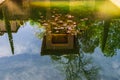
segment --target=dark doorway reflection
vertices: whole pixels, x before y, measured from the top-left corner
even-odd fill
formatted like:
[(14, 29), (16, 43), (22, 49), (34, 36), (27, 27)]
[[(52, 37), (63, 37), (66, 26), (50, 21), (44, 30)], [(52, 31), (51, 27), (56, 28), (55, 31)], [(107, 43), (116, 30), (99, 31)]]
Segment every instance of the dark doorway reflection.
[(63, 44), (68, 43), (68, 35), (66, 34), (59, 34), (57, 35), (52, 35), (52, 43), (55, 44), (60, 44), (65, 43)]

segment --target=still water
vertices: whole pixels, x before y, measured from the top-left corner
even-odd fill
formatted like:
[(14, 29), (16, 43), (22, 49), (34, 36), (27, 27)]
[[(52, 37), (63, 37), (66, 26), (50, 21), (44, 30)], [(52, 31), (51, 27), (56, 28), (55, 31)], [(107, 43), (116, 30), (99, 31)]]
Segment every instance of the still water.
[(99, 1), (95, 0), (87, 1), (48, 1), (50, 0), (44, 1), (39, 0), (29, 1), (22, 1), (9, 0), (2, 2), (1, 0), (0, 7), (0, 80), (120, 80), (120, 40), (120, 7), (119, 1), (112, 0), (104, 1), (105, 0)]

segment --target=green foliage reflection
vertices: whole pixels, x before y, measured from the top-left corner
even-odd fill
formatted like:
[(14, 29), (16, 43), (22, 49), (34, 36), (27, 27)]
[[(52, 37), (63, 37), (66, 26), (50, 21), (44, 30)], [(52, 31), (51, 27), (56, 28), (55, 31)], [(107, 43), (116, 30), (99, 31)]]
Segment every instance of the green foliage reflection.
[[(79, 42), (80, 49), (85, 53), (94, 53), (94, 51), (96, 47), (100, 47), (102, 51), (105, 56), (111, 56), (115, 55), (117, 50), (120, 49), (120, 42), (119, 44), (120, 38), (120, 34), (119, 36), (120, 28), (120, 19), (114, 19), (118, 17), (119, 16), (113, 16), (111, 10), (109, 15), (105, 15), (101, 13), (99, 13), (98, 9), (104, 2), (105, 1), (97, 2), (97, 0), (95, 0), (95, 3), (90, 4), (89, 1), (84, 1), (73, 2), (68, 0), (68, 1), (57, 3), (59, 2), (47, 1), (49, 2), (47, 6), (44, 6), (45, 2), (39, 2), (38, 4), (36, 1), (34, 5), (32, 1), (29, 7), (30, 8), (30, 12), (26, 14), (30, 14), (29, 18), (28, 17), (26, 17), (31, 20), (30, 22), (33, 27), (36, 23), (39, 26), (36, 33), (37, 37), (41, 39), (43, 38), (45, 34), (46, 28), (40, 24), (40, 22), (46, 20), (50, 19), (50, 17), (56, 8), (57, 13), (63, 15), (70, 14), (74, 16), (74, 21), (76, 21), (77, 25), (76, 30), (77, 28), (77, 32), (78, 30), (77, 38)], [(24, 19), (24, 16), (21, 17), (22, 16), (18, 15), (19, 17), (16, 17), (12, 15), (10, 16), (6, 8), (2, 8), (4, 9), (2, 10), (0, 10), (0, 17), (2, 20), (3, 16), (5, 21), (7, 32), (8, 32), (9, 40), (11, 47), (12, 53), (14, 53), (13, 39), (12, 36), (10, 26), (9, 19), (14, 19), (14, 20), (18, 18), (20, 19)], [(111, 17), (107, 19), (102, 17), (106, 16), (109, 17), (111, 13)], [(72, 5), (72, 3), (77, 3), (74, 5)], [(18, 4), (21, 4), (22, 6), (22, 2)], [(5, 7), (4, 5), (3, 7)], [(4, 17), (3, 15), (4, 13)], [(16, 2), (17, 4), (17, 1)], [(2, 12), (3, 11), (3, 14)]]
[(115, 55), (117, 50), (120, 49), (120, 42), (119, 44), (120, 38), (119, 39), (120, 35), (119, 36), (120, 29), (120, 25), (119, 25), (120, 23), (120, 19), (113, 19), (109, 21), (106, 22), (108, 23), (104, 24), (108, 26), (104, 26), (105, 32), (104, 30), (104, 34), (103, 37), (104, 35), (103, 40), (102, 47), (103, 51), (106, 56), (111, 56)]
[(51, 58), (53, 62), (54, 63), (59, 64), (56, 68), (60, 70), (62, 73), (63, 74), (65, 74), (65, 79), (63, 80), (85, 80), (83, 79), (88, 80), (97, 80), (99, 78), (98, 75), (99, 68), (95, 65), (92, 63), (92, 59), (87, 57), (85, 57), (83, 53), (79, 53), (78, 55), (70, 54), (72, 55), (58, 56), (53, 56), (52, 54)]

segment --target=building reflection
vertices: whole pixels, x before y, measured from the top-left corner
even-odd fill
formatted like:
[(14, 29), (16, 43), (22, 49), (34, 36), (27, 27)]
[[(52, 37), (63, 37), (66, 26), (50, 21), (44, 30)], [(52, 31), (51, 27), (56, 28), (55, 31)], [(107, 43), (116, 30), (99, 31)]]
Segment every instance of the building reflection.
[[(41, 47), (41, 55), (64, 55), (64, 54), (78, 54), (79, 51), (79, 48), (77, 44), (78, 44), (76, 38), (74, 37), (74, 41), (70, 43), (67, 42), (67, 43), (65, 42), (65, 43), (61, 43), (61, 41), (60, 42), (54, 43), (52, 42), (52, 40), (51, 40), (48, 42), (48, 41), (46, 41), (47, 38), (46, 38), (46, 36), (43, 38), (42, 47)], [(55, 42), (59, 40), (56, 40)], [(64, 46), (65, 44), (66, 46)], [(70, 47), (69, 45), (71, 45)], [(61, 40), (61, 37), (60, 40)], [(59, 37), (59, 36), (58, 37)], [(58, 38), (59, 39), (59, 38)], [(49, 44), (49, 45), (48, 44)], [(57, 46), (57, 47), (56, 47)], [(75, 53), (76, 52), (76, 53)]]
[[(20, 21), (16, 21), (18, 20), (14, 21), (10, 21), (11, 31), (13, 33), (17, 33), (17, 32), (20, 27)], [(8, 33), (7, 32), (5, 25), (5, 22), (2, 20), (0, 20), (0, 32), (2, 36), (4, 33)]]
[(14, 43), (12, 33), (17, 33), (18, 30), (21, 24), (23, 24), (23, 20), (27, 20), (29, 16), (28, 11), (29, 13), (29, 10), (28, 5), (25, 6), (26, 1), (18, 0), (20, 1), (14, 0), (6, 0), (0, 7), (0, 15), (1, 13), (0, 18), (1, 18), (0, 23), (0, 33), (1, 37), (4, 33), (8, 33), (9, 44), (10, 44), (12, 54), (14, 54)]

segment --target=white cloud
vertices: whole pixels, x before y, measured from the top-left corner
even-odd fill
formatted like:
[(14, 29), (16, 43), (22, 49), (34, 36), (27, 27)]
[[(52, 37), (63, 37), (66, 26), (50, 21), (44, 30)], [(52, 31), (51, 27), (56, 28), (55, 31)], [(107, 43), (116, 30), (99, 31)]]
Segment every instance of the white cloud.
[(93, 62), (94, 60), (95, 64), (99, 65), (97, 66), (100, 67), (100, 74), (102, 79), (105, 80), (115, 80), (113, 79), (118, 80), (119, 80), (120, 76), (119, 78), (120, 75), (119, 74), (120, 70), (119, 72), (120, 66), (120, 62), (119, 64), (120, 60), (120, 57), (119, 59), (120, 55), (120, 53), (119, 55), (120, 51), (118, 52), (116, 56), (110, 57), (108, 57), (104, 56), (99, 47), (97, 48), (96, 48), (94, 53), (91, 55), (93, 58)]
[(11, 52), (9, 43), (8, 39), (8, 35), (6, 34), (3, 35), (5, 36), (0, 36), (0, 57), (9, 56), (13, 55), (9, 52)]
[[(15, 55), (29, 53), (30, 54), (34, 54), (38, 53), (39, 55), (41, 48), (40, 50), (41, 46), (41, 41), (36, 37), (34, 33), (34, 29), (33, 29), (31, 25), (30, 27), (30, 25), (28, 22), (24, 24), (24, 27), (19, 28), (18, 32), (14, 34), (13, 33), (13, 37), (14, 45)], [(5, 35), (0, 37), (0, 45), (1, 43), (0, 48), (0, 57), (11, 56), (12, 56), (10, 45), (8, 40), (8, 36), (6, 33)]]
[(115, 69), (116, 69), (120, 67), (120, 63), (118, 62), (113, 61), (112, 63), (112, 67)]
[(4, 58), (3, 60), (3, 57), (0, 61), (1, 65), (0, 66), (0, 71), (1, 69), (0, 73), (1, 77), (0, 75), (0, 79), (5, 80), (62, 80), (64, 79), (63, 75), (60, 74), (60, 71), (57, 70), (54, 66), (55, 66), (54, 64), (50, 64), (50, 58), (48, 57), (43, 57), (45, 58), (38, 56), (40, 55), (35, 54), (37, 55), (32, 55), (32, 56), (31, 58), (29, 54), (25, 55), (23, 54), (19, 54), (21, 55), (17, 55), (10, 58)]

